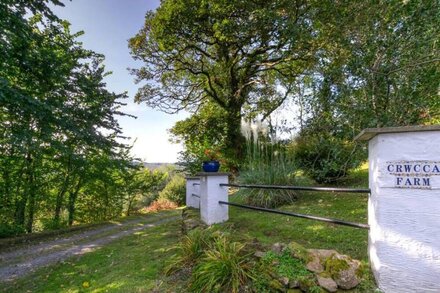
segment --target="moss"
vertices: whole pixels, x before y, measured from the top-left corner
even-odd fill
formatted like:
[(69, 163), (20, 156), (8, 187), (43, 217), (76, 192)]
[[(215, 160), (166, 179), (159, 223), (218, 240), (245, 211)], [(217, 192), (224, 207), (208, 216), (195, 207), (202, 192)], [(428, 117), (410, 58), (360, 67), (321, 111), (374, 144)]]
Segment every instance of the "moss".
[(287, 247), (290, 251), (293, 257), (300, 259), (307, 263), (308, 262), (312, 259), (311, 258), (306, 248), (305, 248), (301, 245), (295, 242), (290, 242)]
[(366, 263), (362, 262), (361, 263), (360, 265), (355, 272), (356, 276), (360, 279), (364, 278), (364, 277), (367, 273), (368, 269), (368, 265)]
[(299, 286), (302, 291), (307, 292), (313, 292), (317, 286), (314, 276), (305, 276), (307, 277), (302, 277), (298, 278)]
[(332, 277), (333, 278), (338, 277), (340, 272), (349, 268), (350, 267), (346, 260), (344, 259), (340, 259), (333, 256), (328, 258), (327, 258), (324, 264), (325, 270), (325, 271), (322, 276)]
[(283, 291), (285, 289), (283, 285), (277, 280), (274, 279), (270, 281), (269, 286), (272, 290), (273, 289), (280, 291)]

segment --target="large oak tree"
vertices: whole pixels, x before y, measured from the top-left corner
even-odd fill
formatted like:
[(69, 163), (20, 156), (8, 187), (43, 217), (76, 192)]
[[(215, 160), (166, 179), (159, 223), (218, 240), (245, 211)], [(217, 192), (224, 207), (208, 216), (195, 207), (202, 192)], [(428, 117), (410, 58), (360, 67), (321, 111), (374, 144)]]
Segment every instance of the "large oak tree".
[(143, 82), (136, 95), (136, 100), (168, 113), (174, 113), (183, 109), (194, 110), (209, 101), (216, 104), (225, 110), (226, 132), (226, 149), (235, 151), (235, 159), (240, 157), (243, 139), (240, 133), (240, 123), (243, 115), (266, 117), (281, 105), (292, 90), (290, 81), (305, 70), (313, 54), (311, 21), (308, 16), (309, 8), (305, 0), (272, 0), (256, 1), (242, 0), (238, 1), (216, 0), (205, 1), (195, 0), (164, 0), (156, 11), (146, 13), (145, 24), (136, 36), (131, 39), (129, 44), (134, 58), (143, 61), (143, 67), (133, 70), (138, 82)]

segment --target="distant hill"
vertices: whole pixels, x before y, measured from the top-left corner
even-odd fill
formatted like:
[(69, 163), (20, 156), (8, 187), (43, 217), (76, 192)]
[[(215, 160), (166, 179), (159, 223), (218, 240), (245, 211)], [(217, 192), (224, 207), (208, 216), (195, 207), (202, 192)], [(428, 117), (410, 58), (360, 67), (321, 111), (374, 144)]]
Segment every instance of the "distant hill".
[(141, 164), (145, 167), (143, 168), (147, 168), (150, 170), (155, 170), (161, 168), (171, 167), (175, 169), (179, 169), (180, 168), (177, 164), (173, 163), (152, 163), (136, 161), (133, 161), (132, 163), (133, 165), (137, 165)]
[(171, 166), (175, 168), (179, 168), (178, 167), (175, 163), (151, 163), (143, 162), (144, 167), (149, 169), (152, 170), (158, 169), (158, 168)]

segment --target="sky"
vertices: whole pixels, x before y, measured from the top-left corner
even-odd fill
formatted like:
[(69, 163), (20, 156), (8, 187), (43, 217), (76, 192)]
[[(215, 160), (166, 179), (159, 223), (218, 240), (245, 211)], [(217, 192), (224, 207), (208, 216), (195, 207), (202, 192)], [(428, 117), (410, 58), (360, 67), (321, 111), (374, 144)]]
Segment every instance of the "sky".
[(130, 75), (127, 68), (139, 68), (142, 64), (133, 60), (128, 49), (128, 40), (138, 32), (143, 24), (146, 11), (155, 9), (160, 5), (160, 0), (74, 0), (72, 1), (63, 1), (66, 7), (53, 7), (52, 9), (57, 16), (70, 22), (72, 33), (79, 31), (85, 31), (84, 35), (79, 38), (85, 48), (105, 55), (106, 70), (114, 73), (105, 79), (108, 90), (120, 93), (127, 91), (129, 98), (125, 100), (127, 106), (122, 109), (123, 112), (137, 116), (137, 119), (126, 117), (119, 117), (119, 121), (125, 136), (131, 137), (130, 143), (134, 143), (132, 154), (136, 157), (140, 158), (147, 162), (176, 162), (182, 146), (170, 143), (168, 131), (176, 122), (187, 117), (187, 113), (172, 115), (148, 108), (145, 104), (137, 104), (133, 102), (138, 86), (134, 82), (134, 76)]

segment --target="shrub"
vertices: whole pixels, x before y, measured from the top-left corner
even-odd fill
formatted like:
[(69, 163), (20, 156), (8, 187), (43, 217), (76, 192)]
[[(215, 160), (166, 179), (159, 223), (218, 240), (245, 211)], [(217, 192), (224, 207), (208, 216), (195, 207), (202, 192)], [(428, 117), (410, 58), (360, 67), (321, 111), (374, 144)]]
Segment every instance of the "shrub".
[[(293, 185), (295, 181), (295, 167), (293, 161), (289, 159), (286, 153), (285, 148), (281, 145), (265, 144), (260, 142), (252, 143), (248, 143), (245, 167), (240, 173), (238, 180), (240, 183), (247, 184), (282, 185)], [(290, 204), (296, 200), (297, 195), (294, 191), (288, 190), (252, 189), (241, 189), (237, 195), (245, 196), (247, 203), (253, 205), (269, 208), (277, 207), (286, 204)]]
[(157, 212), (162, 210), (166, 210), (175, 209), (178, 207), (176, 203), (168, 200), (160, 198), (152, 202), (148, 207), (141, 210), (141, 212)]
[(191, 267), (203, 256), (204, 252), (208, 249), (215, 238), (219, 236), (218, 232), (215, 232), (211, 229), (205, 229), (197, 228), (188, 232), (188, 234), (183, 237), (178, 245), (173, 249), (176, 249), (176, 254), (172, 258), (166, 269), (166, 273), (169, 274), (180, 270), (186, 267)]
[(298, 165), (304, 172), (318, 183), (333, 183), (346, 176), (349, 170), (358, 166), (362, 160), (362, 155), (355, 143), (329, 135), (304, 135), (296, 138), (292, 146), (293, 156)]
[(56, 230), (66, 228), (68, 227), (68, 221), (63, 219), (57, 221), (52, 218), (42, 218), (41, 221), (42, 227), (43, 225), (43, 230)]
[(164, 188), (159, 194), (159, 199), (165, 199), (171, 201), (175, 203), (179, 206), (183, 205), (185, 202), (186, 187), (186, 183), (184, 177), (180, 175), (174, 175)]
[(20, 225), (16, 225), (7, 223), (0, 223), (0, 238), (3, 238), (16, 236), (22, 234), (24, 234), (26, 231), (24, 227)]
[(231, 242), (223, 235), (214, 239), (213, 245), (206, 253), (194, 269), (190, 283), (191, 290), (197, 292), (238, 292), (241, 286), (249, 282), (252, 278), (251, 271), (252, 267), (248, 260), (248, 255), (243, 254), (244, 244), (236, 242)]

